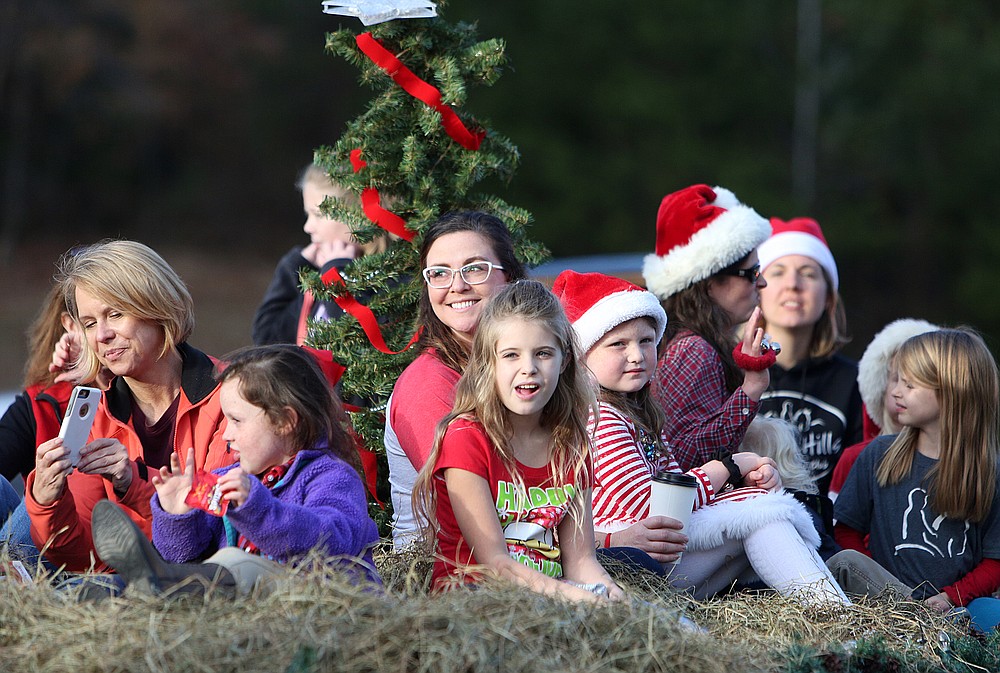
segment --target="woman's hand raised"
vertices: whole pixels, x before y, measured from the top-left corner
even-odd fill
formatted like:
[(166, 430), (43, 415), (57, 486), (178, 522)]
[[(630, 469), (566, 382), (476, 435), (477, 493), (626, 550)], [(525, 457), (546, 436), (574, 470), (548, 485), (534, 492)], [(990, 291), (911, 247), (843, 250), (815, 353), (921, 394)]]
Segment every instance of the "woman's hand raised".
[[(756, 307), (744, 327), (744, 332), (741, 347), (741, 352), (748, 356), (756, 358), (761, 356), (763, 352), (761, 346), (764, 337), (763, 318), (760, 307)], [(769, 374), (766, 368), (758, 371), (744, 370), (744, 380), (742, 386), (743, 391), (754, 401), (759, 401), (769, 382)]]

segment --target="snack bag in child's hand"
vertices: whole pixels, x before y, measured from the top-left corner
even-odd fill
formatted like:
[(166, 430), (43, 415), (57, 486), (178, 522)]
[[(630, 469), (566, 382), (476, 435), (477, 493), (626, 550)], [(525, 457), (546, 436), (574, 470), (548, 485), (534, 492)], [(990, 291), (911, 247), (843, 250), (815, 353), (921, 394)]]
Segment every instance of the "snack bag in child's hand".
[(230, 502), (222, 497), (222, 492), (217, 483), (219, 479), (218, 475), (198, 469), (194, 474), (190, 491), (184, 500), (188, 506), (202, 510), (216, 516), (223, 516)]

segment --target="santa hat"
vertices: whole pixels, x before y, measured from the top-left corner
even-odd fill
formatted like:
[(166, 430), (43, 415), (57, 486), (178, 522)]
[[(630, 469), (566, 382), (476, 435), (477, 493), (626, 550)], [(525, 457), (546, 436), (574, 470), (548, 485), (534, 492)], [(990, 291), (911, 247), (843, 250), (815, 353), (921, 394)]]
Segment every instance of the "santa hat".
[(821, 265), (830, 278), (834, 291), (839, 290), (839, 277), (836, 264), (819, 224), (813, 219), (802, 217), (786, 221), (776, 218), (771, 218), (772, 234), (758, 249), (761, 267), (765, 269), (778, 258), (788, 255), (803, 255), (811, 258)]
[(716, 273), (738, 261), (752, 251), (770, 235), (771, 228), (767, 221), (748, 206), (741, 204), (731, 192), (720, 187), (712, 188), (706, 185), (695, 185), (665, 196), (661, 202), (657, 216), (655, 253), (644, 258), (643, 273), (647, 288), (661, 299), (665, 299)]
[(651, 293), (627, 281), (598, 273), (580, 273), (565, 269), (555, 280), (552, 290), (561, 303), (578, 337), (584, 354), (606, 334), (619, 325), (635, 318), (648, 317), (654, 321), (657, 341), (661, 339), (667, 323), (667, 317), (657, 298)]
[(884, 412), (884, 398), (888, 381), (888, 367), (892, 357), (906, 340), (912, 337), (941, 329), (937, 326), (924, 320), (906, 318), (891, 322), (875, 335), (859, 361), (857, 378), (859, 390), (867, 412), (871, 419), (881, 428)]

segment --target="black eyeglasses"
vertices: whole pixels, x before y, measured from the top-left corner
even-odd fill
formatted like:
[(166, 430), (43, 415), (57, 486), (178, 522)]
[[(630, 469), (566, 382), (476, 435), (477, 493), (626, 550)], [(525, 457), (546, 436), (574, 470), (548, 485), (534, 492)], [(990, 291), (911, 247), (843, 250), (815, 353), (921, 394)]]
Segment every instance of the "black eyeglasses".
[(749, 282), (755, 284), (758, 280), (761, 274), (761, 267), (759, 263), (751, 267), (747, 268), (743, 268), (731, 269), (733, 268), (724, 269), (718, 272), (719, 275), (724, 275), (740, 277), (745, 279)]

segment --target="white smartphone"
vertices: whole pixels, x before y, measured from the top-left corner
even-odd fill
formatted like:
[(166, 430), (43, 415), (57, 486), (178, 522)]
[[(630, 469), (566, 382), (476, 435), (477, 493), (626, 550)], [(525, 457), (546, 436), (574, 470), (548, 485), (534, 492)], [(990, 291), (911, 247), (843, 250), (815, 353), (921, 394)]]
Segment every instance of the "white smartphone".
[(60, 429), (59, 437), (63, 439), (63, 444), (70, 452), (70, 458), (73, 468), (78, 464), (82, 447), (86, 445), (102, 393), (100, 389), (83, 386), (76, 386), (73, 391)]

